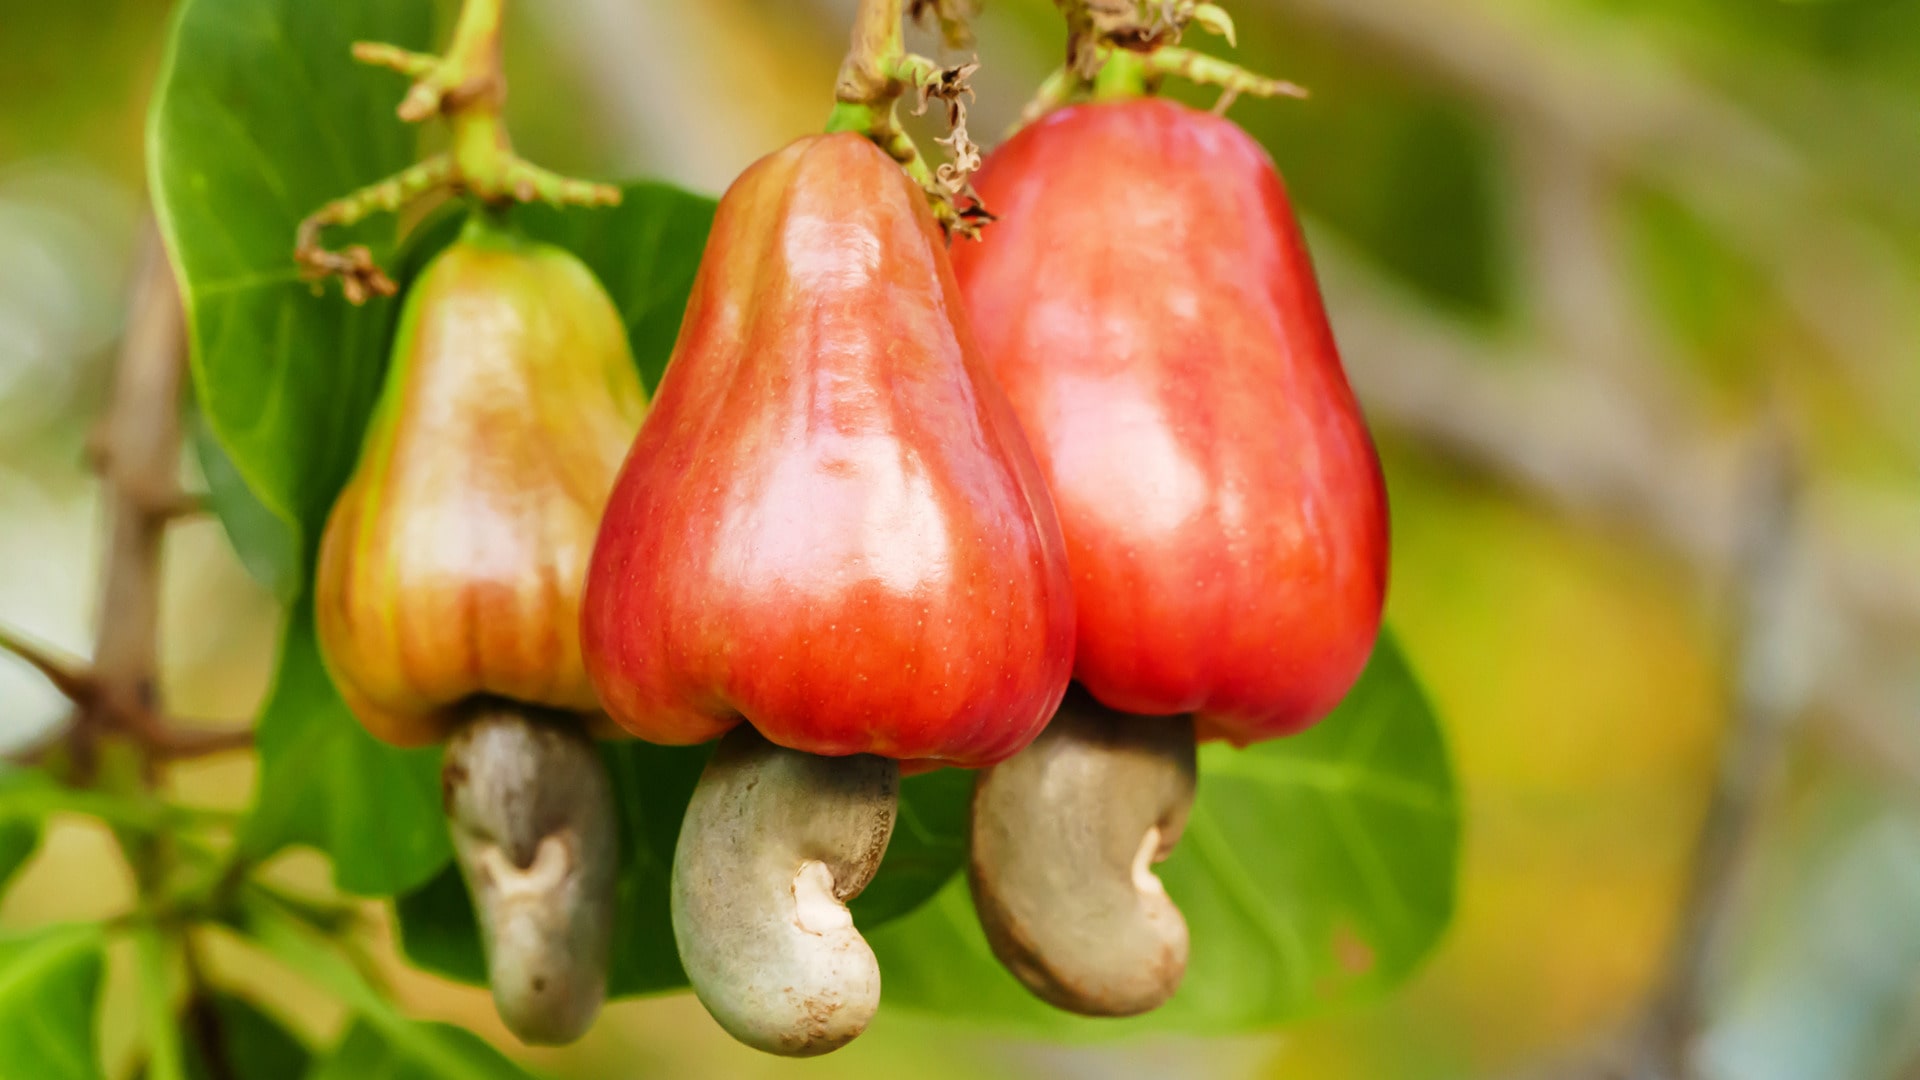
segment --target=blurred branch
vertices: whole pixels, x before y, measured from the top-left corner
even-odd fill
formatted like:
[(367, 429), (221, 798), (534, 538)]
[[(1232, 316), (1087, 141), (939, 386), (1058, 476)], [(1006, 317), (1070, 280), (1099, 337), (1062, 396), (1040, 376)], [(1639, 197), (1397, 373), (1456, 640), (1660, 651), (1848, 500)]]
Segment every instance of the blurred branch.
[(1783, 434), (1762, 448), (1745, 532), (1740, 570), (1741, 598), (1734, 663), (1734, 705), (1716, 782), (1690, 869), (1688, 885), (1665, 970), (1665, 980), (1648, 1009), (1637, 1055), (1636, 1080), (1687, 1080), (1697, 1075), (1692, 1059), (1706, 1011), (1719, 934), (1732, 913), (1740, 870), (1765, 794), (1780, 766), (1785, 732), (1805, 704), (1783, 661), (1796, 647), (1792, 589), (1795, 566), (1795, 510), (1798, 468)]
[[(1319, 250), (1349, 372), (1373, 419), (1578, 518), (1644, 535), (1678, 556), (1703, 582), (1729, 581), (1737, 564), (1741, 521), (1739, 473), (1748, 438), (1704, 425), (1682, 392), (1656, 370), (1623, 371), (1570, 363), (1565, 343), (1500, 342), (1424, 310), (1330, 243)], [(1913, 537), (1895, 537), (1875, 551), (1848, 535), (1865, 531), (1851, 518), (1838, 523), (1810, 511), (1803, 518), (1800, 556), (1806, 568), (1798, 650), (1783, 666), (1812, 683), (1810, 707), (1827, 722), (1816, 731), (1851, 762), (1905, 790), (1920, 792), (1920, 747), (1890, 724), (1910, 687), (1897, 683), (1910, 669), (1874, 661), (1883, 642), (1920, 629), (1920, 566), (1910, 556)]]
[(93, 689), (91, 674), (66, 661), (55, 658), (50, 652), (5, 628), (0, 626), (0, 650), (12, 654), (34, 668), (57, 690), (72, 702), (79, 703), (92, 695)]
[(142, 749), (150, 776), (160, 762), (217, 753), (251, 744), (251, 732), (245, 729), (204, 730), (180, 726), (161, 713), (158, 701), (158, 622), (161, 544), (168, 524), (199, 509), (199, 498), (183, 491), (178, 480), (181, 452), (180, 402), (186, 363), (186, 338), (180, 299), (157, 232), (149, 225), (144, 237), (108, 409), (90, 442), (92, 464), (100, 476), (109, 535), (101, 573), (100, 611), (93, 660), (85, 665), (67, 664), (0, 629), (0, 647), (34, 665), (74, 704), (73, 713), (56, 741), (64, 741), (76, 780), (87, 781), (96, 769), (100, 741), (114, 735), (126, 736)]
[[(1622, 27), (1618, 19), (1581, 18), (1562, 9), (1463, 0), (1279, 0), (1313, 21), (1361, 37), (1454, 84), (1502, 119), (1520, 141), (1564, 141), (1601, 173), (1641, 179), (1667, 190), (1765, 278), (1786, 309), (1863, 391), (1861, 404), (1890, 436), (1920, 447), (1897, 396), (1883, 392), (1901, 372), (1906, 341), (1891, 332), (1912, 327), (1908, 287), (1899, 257), (1841, 206), (1827, 172), (1800, 146), (1698, 77), (1640, 33)], [(1882, 189), (1883, 196), (1906, 199), (1905, 193)]]
[[(589, 99), (607, 112), (593, 118), (614, 147), (609, 156), (621, 167), (709, 191), (724, 188), (745, 165), (796, 133), (817, 128), (825, 116), (814, 98), (791, 92), (795, 86), (817, 85), (824, 93), (832, 84), (855, 7), (853, 0), (832, 0), (831, 10), (733, 0), (703, 0), (699, 3), (636, 3), (631, 0), (564, 0), (523, 6), (524, 17), (532, 19), (569, 61)], [(805, 35), (832, 26), (817, 39), (822, 48), (808, 49)], [(643, 64), (635, 62), (635, 48), (650, 42)]]

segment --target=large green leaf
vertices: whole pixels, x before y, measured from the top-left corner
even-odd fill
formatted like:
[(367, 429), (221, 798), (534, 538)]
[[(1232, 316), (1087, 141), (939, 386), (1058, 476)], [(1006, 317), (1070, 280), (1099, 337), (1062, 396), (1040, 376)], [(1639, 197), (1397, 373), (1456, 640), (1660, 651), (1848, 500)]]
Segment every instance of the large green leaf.
[(13, 878), (38, 848), (41, 834), (39, 823), (30, 821), (11, 821), (0, 824), (0, 895), (10, 885)]
[[(364, 38), (423, 48), (433, 19), (430, 0), (351, 4), (290, 0), (186, 0), (180, 8), (149, 122), (149, 157), (154, 203), (187, 307), (194, 387), (205, 431), (200, 456), (223, 523), (246, 565), (289, 600), (301, 593), (325, 513), (352, 465), (382, 370), (397, 305), (381, 300), (359, 308), (302, 281), (290, 255), (297, 223), (325, 202), (407, 165), (414, 158), (416, 136), (392, 114), (404, 80), (352, 62), (350, 45)], [(244, 836), (251, 854), (264, 855), (287, 843), (313, 843), (333, 856), (342, 888), (380, 894), (414, 886), (445, 862), (450, 850), (438, 821), (435, 755), (391, 752), (363, 734), (333, 690), (315, 651), (309, 607), (299, 606), (288, 622), (275, 689), (260, 719), (262, 778), (258, 812)], [(382, 262), (396, 258), (398, 236), (391, 217), (328, 238), (369, 244)]]
[[(426, 47), (432, 15), (429, 0), (385, 0), (379, 4), (276, 0), (187, 0), (181, 5), (153, 105), (149, 128), (149, 183), (188, 314), (194, 387), (209, 429), (261, 504), (306, 539), (349, 470), (378, 382), (396, 307), (390, 300), (352, 307), (334, 287), (321, 294), (301, 279), (291, 256), (297, 223), (324, 203), (402, 168), (414, 158), (416, 135), (393, 115), (404, 85), (400, 77), (353, 63), (349, 51), (354, 40), (379, 40), (417, 49)], [(365, 242), (379, 259), (391, 258), (397, 236), (393, 218), (380, 218), (327, 238), (332, 243)]]
[(213, 510), (248, 573), (283, 603), (291, 603), (304, 591), (306, 571), (302, 555), (305, 544), (295, 523), (282, 518), (260, 501), (214, 435), (203, 413), (197, 413), (191, 429), (192, 443)]
[(1402, 980), (1429, 951), (1452, 914), (1460, 816), (1444, 741), (1425, 698), (1391, 636), (1385, 636), (1357, 689), (1332, 717), (1307, 734), (1242, 750), (1211, 744), (1201, 753), (1199, 794), (1186, 835), (1162, 869), (1166, 887), (1185, 912), (1191, 934), (1191, 961), (1182, 987), (1166, 1007), (1134, 1021), (1093, 1021), (1057, 1012), (1031, 996), (997, 965), (978, 927), (964, 880), (956, 880), (920, 911), (873, 934), (885, 977), (887, 1003), (1054, 1037), (1095, 1038), (1148, 1030), (1219, 1033), (1260, 1029), (1377, 992)]
[(897, 822), (881, 866), (873, 881), (850, 905), (859, 926), (869, 930), (906, 915), (935, 896), (965, 863), (973, 773), (967, 770), (945, 769), (903, 779)]
[(714, 199), (664, 184), (642, 181), (624, 185), (620, 204), (612, 209), (559, 211), (541, 204), (518, 208), (514, 219), (529, 234), (567, 248), (587, 263), (608, 291), (621, 312), (638, 369), (650, 393), (657, 386), (675, 340), (717, 205)]
[[(684, 810), (712, 747), (669, 748), (627, 742), (603, 748), (623, 813), (618, 915), (609, 980), (609, 995), (623, 997), (679, 989), (688, 985), (676, 952), (668, 907), (671, 864)], [(867, 930), (904, 915), (934, 895), (963, 863), (970, 774), (952, 769), (909, 778), (903, 784), (900, 820), (877, 878), (853, 904), (859, 924)], [(485, 981), (485, 966), (469, 896), (457, 870), (449, 866), (425, 886), (399, 899), (396, 909), (404, 951), (413, 964), (475, 985)]]
[(99, 1080), (104, 1074), (96, 1051), (96, 1014), (103, 964), (99, 926), (58, 926), (33, 932), (0, 934), (0, 1076), (53, 1080)]
[(451, 844), (442, 821), (438, 749), (400, 751), (378, 742), (361, 727), (341, 700), (320, 659), (310, 603), (303, 601), (292, 610), (284, 632), (276, 682), (261, 716), (256, 737), (262, 764), (255, 807), (240, 840), (247, 855), (260, 859), (289, 844), (309, 844), (331, 855), (339, 888), (364, 895), (389, 895), (418, 886), (451, 858)]

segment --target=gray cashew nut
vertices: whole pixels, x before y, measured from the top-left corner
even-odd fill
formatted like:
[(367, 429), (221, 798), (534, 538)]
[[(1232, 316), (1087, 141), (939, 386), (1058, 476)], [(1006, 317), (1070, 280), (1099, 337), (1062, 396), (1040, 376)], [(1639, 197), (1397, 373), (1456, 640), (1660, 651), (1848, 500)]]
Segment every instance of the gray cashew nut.
[(1076, 686), (1048, 726), (1026, 750), (978, 775), (973, 800), (969, 876), (975, 907), (991, 947), (1001, 963), (1036, 995), (1063, 1009), (1092, 1016), (1129, 1016), (1155, 1009), (1174, 993), (1187, 965), (1189, 942), (1186, 923), (1150, 866), (1168, 856), (1184, 830), (1196, 787), (1195, 733), (1192, 717), (1140, 717), (1109, 711)]
[(676, 847), (670, 906), (680, 958), (698, 997), (720, 1025), (742, 1043), (777, 1055), (812, 1056), (838, 1049), (863, 1031), (879, 1006), (880, 976), (875, 955), (854, 926), (846, 904), (870, 882), (888, 845), (898, 808), (898, 762), (871, 755), (827, 758), (779, 747), (742, 722), (723, 738), (693, 793)]
[(528, 1044), (559, 1044), (575, 1040), (593, 1023), (604, 998), (612, 932), (618, 859), (618, 823), (610, 782), (599, 754), (575, 717), (502, 701), (481, 702), (447, 743), (442, 771), (443, 793), (457, 860), (475, 904), (496, 1007), (507, 1028)]

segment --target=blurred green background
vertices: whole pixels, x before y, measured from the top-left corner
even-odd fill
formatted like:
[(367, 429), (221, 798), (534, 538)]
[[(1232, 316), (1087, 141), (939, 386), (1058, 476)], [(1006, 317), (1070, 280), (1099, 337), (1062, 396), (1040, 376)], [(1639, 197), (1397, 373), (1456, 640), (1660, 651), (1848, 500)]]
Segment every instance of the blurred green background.
[[(1049, 1048), (889, 1011), (850, 1049), (818, 1062), (781, 1062), (735, 1046), (687, 996), (614, 1005), (582, 1045), (527, 1056), (554, 1076), (849, 1076), (1453, 1078), (1563, 1076), (1632, 1025), (1660, 978), (1736, 687), (1758, 681), (1789, 724), (1713, 967), (1706, 1059), (1713, 1076), (1768, 1079), (1902, 1076), (1920, 1066), (1920, 177), (1920, 2), (1894, 0), (1235, 0), (1240, 45), (1192, 43), (1312, 88), (1309, 102), (1240, 101), (1231, 114), (1270, 147), (1306, 216), (1338, 335), (1385, 452), (1396, 520), (1391, 617), (1444, 715), (1467, 798), (1466, 859), (1458, 920), (1425, 970), (1389, 1000), (1257, 1038)], [(168, 12), (157, 0), (0, 1), (0, 620), (78, 655), (88, 648), (99, 540), (85, 437), (102, 400), (143, 215), (143, 124)], [(528, 156), (562, 170), (610, 178), (651, 175), (716, 193), (750, 160), (824, 121), (851, 0), (547, 0), (516, 5), (507, 46), (515, 137)], [(164, 635), (168, 700), (187, 717), (248, 716), (266, 686), (277, 614), (209, 520), (171, 534)], [(1047, 0), (988, 0), (978, 21), (975, 136), (990, 146), (1062, 51), (1062, 32)], [(131, 896), (106, 836), (74, 822), (59, 828), (0, 910), (9, 925), (115, 913)], [(1767, 447), (1785, 442), (1802, 485), (1781, 565), (1753, 615), (1735, 562), (1755, 523), (1752, 476)], [(385, 966), (409, 1007), (509, 1043), (484, 994), (406, 970), (389, 953)], [(63, 702), (21, 666), (0, 658), (0, 743), (18, 747), (59, 719)], [(251, 767), (231, 761), (183, 769), (174, 782), (197, 801), (244, 805)], [(131, 980), (117, 972), (104, 1017), (109, 1045), (130, 1031)], [(341, 1022), (317, 996), (302, 1022), (320, 1032)], [(325, 874), (296, 855), (285, 874)]]

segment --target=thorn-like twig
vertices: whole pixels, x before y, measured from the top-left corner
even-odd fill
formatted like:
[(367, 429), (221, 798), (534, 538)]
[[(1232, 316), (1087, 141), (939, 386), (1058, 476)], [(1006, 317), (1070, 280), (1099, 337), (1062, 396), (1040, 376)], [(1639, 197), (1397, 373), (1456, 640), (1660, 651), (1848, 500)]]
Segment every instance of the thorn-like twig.
[(394, 296), (398, 290), (397, 284), (380, 269), (366, 245), (354, 245), (335, 252), (322, 246), (321, 232), (328, 227), (353, 225), (381, 210), (392, 214), (435, 191), (450, 187), (455, 177), (454, 160), (447, 154), (437, 154), (385, 179), (327, 203), (301, 222), (296, 231), (295, 259), (306, 279), (317, 283), (335, 275), (341, 279), (344, 295), (357, 306), (373, 296)]
[(14, 655), (34, 668), (62, 694), (78, 707), (83, 707), (94, 698), (94, 682), (91, 673), (84, 665), (71, 663), (54, 658), (50, 652), (26, 640), (4, 627), (0, 627), (0, 650)]
[(151, 512), (167, 521), (180, 521), (199, 517), (212, 513), (212, 505), (210, 495), (204, 492), (175, 492), (168, 495), (155, 496), (148, 505)]
[(356, 306), (373, 296), (393, 296), (398, 290), (363, 244), (335, 251), (323, 247), (319, 236), (326, 227), (351, 225), (379, 211), (395, 213), (433, 192), (457, 192), (493, 205), (540, 200), (554, 205), (605, 206), (618, 204), (621, 192), (612, 186), (567, 178), (519, 158), (513, 151), (502, 116), (508, 86), (501, 65), (501, 30), (504, 0), (463, 0), (451, 42), (443, 56), (420, 53), (381, 42), (355, 42), (351, 52), (356, 61), (398, 72), (413, 80), (396, 111), (401, 120), (416, 123), (439, 117), (449, 125), (452, 149), (325, 205), (297, 226), (295, 258), (307, 279), (319, 283), (338, 275), (346, 298)]
[(107, 413), (89, 439), (89, 460), (101, 478), (109, 533), (101, 573), (101, 607), (92, 663), (69, 662), (1, 627), (0, 649), (23, 658), (74, 703), (66, 730), (22, 757), (35, 761), (56, 743), (65, 741), (77, 782), (90, 779), (100, 741), (112, 735), (127, 738), (140, 748), (150, 776), (159, 764), (243, 747), (252, 743), (250, 730), (183, 727), (170, 720), (158, 704), (157, 683), (161, 544), (168, 524), (205, 509), (205, 497), (183, 491), (179, 483), (181, 448), (180, 406), (186, 359), (184, 319), (171, 271), (156, 232), (149, 228), (143, 247)]
[(163, 762), (190, 760), (248, 749), (254, 745), (254, 732), (247, 727), (209, 728), (182, 725), (177, 719), (155, 717), (149, 730), (147, 746), (152, 756)]

